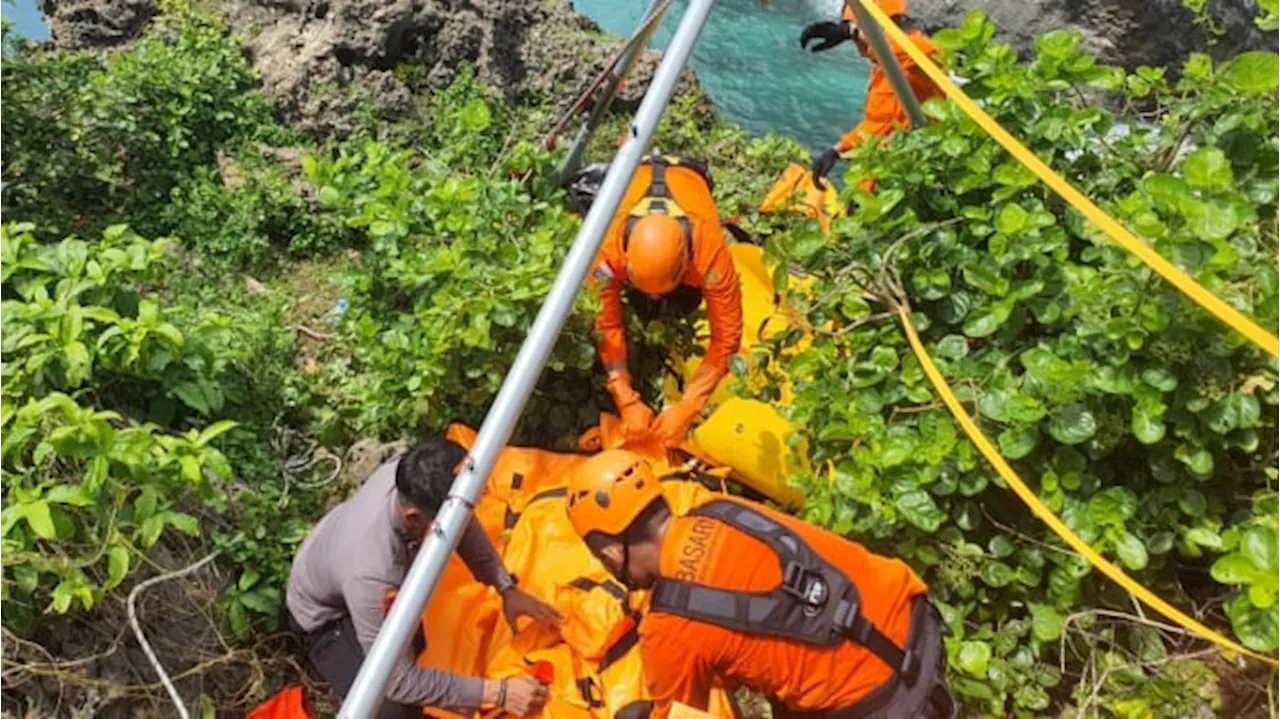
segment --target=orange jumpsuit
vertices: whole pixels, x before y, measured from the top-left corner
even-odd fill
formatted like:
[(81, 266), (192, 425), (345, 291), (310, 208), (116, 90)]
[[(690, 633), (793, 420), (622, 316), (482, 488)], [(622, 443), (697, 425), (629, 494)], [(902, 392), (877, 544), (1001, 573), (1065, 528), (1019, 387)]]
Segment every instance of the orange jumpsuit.
[[(675, 164), (665, 167), (665, 180), (674, 200), (686, 213), (692, 229), (692, 259), (680, 281), (682, 285), (700, 288), (705, 303), (710, 332), (708, 348), (697, 373), (686, 389), (684, 398), (700, 408), (710, 396), (721, 378), (727, 373), (730, 360), (740, 347), (743, 328), (742, 304), (740, 286), (709, 187), (698, 171)], [(627, 351), (622, 303), (623, 283), (627, 275), (627, 260), (624, 248), (624, 227), (629, 211), (648, 193), (652, 171), (646, 161), (638, 167), (605, 238), (588, 282), (588, 288), (604, 282), (600, 290), (601, 308), (595, 322), (598, 355), (607, 372), (626, 369)]]
[[(868, 137), (885, 137), (893, 133), (897, 128), (910, 126), (910, 121), (905, 109), (900, 103), (884, 70), (868, 49), (868, 57), (874, 61), (866, 96), (863, 120), (839, 139), (835, 146), (836, 150), (841, 153), (847, 152)], [(921, 103), (936, 97), (942, 97), (943, 93), (899, 46), (892, 39), (888, 39), (891, 48), (904, 73), (913, 92)], [(935, 55), (938, 51), (927, 35), (919, 31), (909, 31), (908, 36), (916, 46), (930, 56)], [(853, 22), (852, 13), (846, 8), (844, 18)]]
[[(778, 700), (794, 712), (847, 707), (892, 677), (892, 670), (870, 651), (850, 641), (823, 647), (775, 637), (756, 636), (665, 613), (646, 614), (638, 631), (646, 681), (653, 700), (653, 719), (666, 719), (674, 701), (705, 710), (710, 690), (716, 677), (730, 689), (743, 685)], [(782, 575), (773, 551), (754, 538), (710, 517), (674, 517), (660, 548), (660, 575), (737, 591), (767, 591), (781, 583)], [(759, 504), (738, 500), (792, 529), (826, 560), (845, 572), (860, 588), (863, 615), (900, 647), (907, 639), (913, 598), (926, 592), (926, 586), (903, 561), (878, 556), (856, 543)]]

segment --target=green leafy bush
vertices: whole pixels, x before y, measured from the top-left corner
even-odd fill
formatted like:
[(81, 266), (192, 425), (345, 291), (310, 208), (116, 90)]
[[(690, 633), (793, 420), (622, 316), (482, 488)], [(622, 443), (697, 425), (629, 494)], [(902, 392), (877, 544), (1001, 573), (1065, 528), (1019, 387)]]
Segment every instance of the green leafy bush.
[[(1262, 551), (1274, 528), (1277, 381), (1275, 362), (1195, 306), (1062, 203), (953, 105), (931, 102), (925, 109), (936, 122), (853, 153), (846, 186), (875, 177), (876, 191), (845, 190), (858, 207), (828, 241), (809, 227), (776, 234), (768, 249), (781, 263), (776, 284), (787, 286), (787, 268), (804, 268), (817, 282), (795, 299), (817, 331), (813, 345), (784, 368), (797, 383), (790, 419), (800, 428), (816, 471), (800, 477), (809, 518), (855, 536), (881, 539), (924, 571), (953, 633), (948, 643), (956, 690), (974, 707), (998, 715), (1031, 715), (1071, 703), (1124, 715), (1186, 716), (1198, 702), (1220, 702), (1203, 663), (1154, 661), (1169, 651), (1141, 621), (1104, 621), (1093, 607), (1131, 613), (1127, 598), (1025, 512), (942, 409), (893, 318), (865, 299), (865, 291), (910, 299), (916, 325), (947, 380), (1007, 458), (1073, 530), (1176, 605), (1192, 606), (1221, 591), (1206, 575), (1242, 589), (1224, 608), (1243, 643), (1266, 652), (1277, 648), (1274, 583), (1268, 578), (1275, 550)], [(1039, 38), (1035, 61), (1020, 64), (1011, 48), (991, 42), (994, 28), (975, 10), (961, 27), (935, 36), (969, 93), (1041, 157), (1205, 286), (1267, 327), (1277, 324), (1275, 54), (1252, 52), (1216, 68), (1205, 56), (1193, 56), (1175, 89), (1149, 68), (1128, 76), (1080, 52), (1078, 35), (1057, 31)], [(1160, 106), (1156, 124), (1121, 120), (1087, 101), (1080, 89), (1090, 85)], [(1126, 679), (1074, 690), (1059, 676), (1060, 661), (1078, 676), (1125, 669)]]
[(143, 39), (125, 53), (38, 53), (6, 35), (2, 92), (9, 99), (3, 133), (4, 213), (36, 222), (47, 239), (96, 228), (104, 219), (125, 216), (144, 233), (164, 233), (155, 222), (170, 200), (170, 191), (195, 168), (212, 164), (216, 150), (233, 141), (282, 135), (262, 97), (249, 91), (258, 84), (253, 69), (220, 20), (194, 12), (180, 4), (172, 4), (149, 27)]
[[(154, 546), (168, 527), (193, 536), (201, 533), (195, 517), (177, 509), (184, 497), (212, 498), (214, 480), (230, 479), (230, 464), (210, 443), (235, 425), (224, 420), (178, 433), (135, 418), (148, 403), (122, 400), (125, 388), (136, 400), (179, 401), (203, 415), (222, 403), (207, 372), (213, 368), (196, 335), (181, 332), (153, 300), (139, 297), (133, 287), (155, 278), (165, 259), (165, 242), (140, 239), (120, 227), (109, 228), (99, 244), (70, 239), (55, 245), (38, 245), (28, 224), (2, 227), (4, 354), (0, 462), (3, 480), (4, 609), (6, 626), (25, 627), (36, 608), (65, 613), (77, 602), (86, 611), (127, 578), (139, 555)], [(117, 410), (100, 408), (114, 398)]]
[[(347, 277), (350, 307), (342, 317), (351, 344), (322, 364), (332, 390), (327, 399), (328, 408), (351, 420), (358, 431), (375, 436), (402, 436), (442, 425), (456, 416), (476, 423), (496, 392), (553, 279), (577, 225), (561, 202), (539, 199), (517, 180), (484, 178), (444, 167), (413, 151), (393, 149), (371, 141), (357, 148), (345, 148), (334, 160), (308, 162), (310, 178), (319, 186), (322, 206), (368, 234), (369, 248)], [(563, 437), (595, 421), (590, 373), (596, 359), (585, 312), (570, 323), (557, 346), (527, 416), (532, 417), (528, 430), (546, 441)], [(380, 401), (393, 395), (403, 402)]]

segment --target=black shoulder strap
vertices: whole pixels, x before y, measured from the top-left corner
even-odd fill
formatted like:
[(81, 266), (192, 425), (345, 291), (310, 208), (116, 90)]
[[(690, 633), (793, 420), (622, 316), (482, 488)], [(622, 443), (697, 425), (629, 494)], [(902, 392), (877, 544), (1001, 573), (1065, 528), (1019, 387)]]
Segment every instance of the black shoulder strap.
[(668, 199), (672, 198), (671, 194), (666, 182), (665, 172), (667, 166), (667, 162), (666, 158), (655, 151), (651, 156), (649, 162), (651, 169), (651, 175), (650, 186), (647, 196)]
[(693, 509), (686, 516), (707, 518), (724, 523), (759, 540), (773, 551), (778, 560), (783, 577), (781, 584), (773, 590), (762, 592), (728, 590), (678, 579), (662, 578), (653, 588), (650, 611), (669, 613), (751, 634), (780, 637), (817, 645), (831, 645), (848, 640), (857, 642), (875, 654), (896, 671), (903, 667), (906, 654), (861, 614), (859, 592), (850, 579), (811, 549), (801, 537), (784, 525), (747, 505), (729, 500), (714, 500)]

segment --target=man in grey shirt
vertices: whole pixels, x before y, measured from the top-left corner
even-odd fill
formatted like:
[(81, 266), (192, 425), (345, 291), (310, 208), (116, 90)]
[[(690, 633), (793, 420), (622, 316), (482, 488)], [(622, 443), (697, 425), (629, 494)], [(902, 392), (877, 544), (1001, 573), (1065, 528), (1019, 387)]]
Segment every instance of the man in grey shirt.
[[(286, 596), (290, 627), (300, 635), (313, 666), (336, 693), (345, 697), (425, 534), (446, 497), (466, 450), (447, 439), (429, 439), (378, 468), (353, 497), (335, 508), (316, 524), (294, 558)], [(495, 681), (418, 667), (408, 648), (398, 660), (386, 688), (386, 700), (378, 718), (399, 716), (406, 708), (437, 707), (469, 712), (484, 705), (501, 706), (516, 717), (534, 713), (546, 702), (546, 688), (527, 676)], [(459, 543), (458, 553), (476, 578), (502, 593), (504, 616), (513, 627), (518, 616), (529, 616), (538, 622), (554, 623), (560, 618), (555, 610), (518, 588), (482, 529), (473, 519)]]

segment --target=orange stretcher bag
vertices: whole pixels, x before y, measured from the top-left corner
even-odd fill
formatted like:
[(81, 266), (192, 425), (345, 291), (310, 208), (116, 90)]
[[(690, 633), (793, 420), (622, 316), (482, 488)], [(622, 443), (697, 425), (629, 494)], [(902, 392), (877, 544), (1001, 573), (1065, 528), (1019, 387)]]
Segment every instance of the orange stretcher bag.
[(821, 230), (825, 233), (830, 232), (831, 218), (842, 217), (846, 214), (844, 209), (840, 204), (838, 194), (831, 182), (825, 182), (825, 188), (820, 188), (815, 184), (810, 170), (799, 163), (790, 162), (770, 189), (759, 207), (759, 211), (766, 214), (789, 210), (798, 212), (818, 220)]

